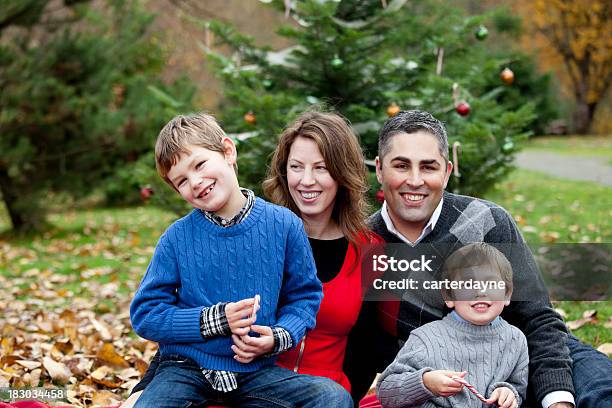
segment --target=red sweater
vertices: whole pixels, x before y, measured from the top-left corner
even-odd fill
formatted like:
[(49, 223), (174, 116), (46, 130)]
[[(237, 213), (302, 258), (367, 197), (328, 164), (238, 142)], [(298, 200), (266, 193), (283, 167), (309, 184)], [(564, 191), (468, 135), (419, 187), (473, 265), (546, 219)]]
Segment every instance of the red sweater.
[[(356, 322), (361, 308), (363, 287), (371, 284), (371, 277), (366, 277), (367, 282), (363, 282), (361, 265), (362, 249), (357, 250), (350, 243), (341, 269), (337, 276), (330, 281), (323, 284), (323, 299), (317, 316), (316, 327), (305, 335), (301, 342), (295, 348), (280, 355), (277, 364), (301, 374), (307, 374), (327, 377), (337, 382), (350, 392), (351, 388), (349, 381), (342, 369), (343, 365), (348, 334)], [(368, 239), (364, 237), (360, 240), (360, 245), (382, 243), (382, 239), (373, 233)]]

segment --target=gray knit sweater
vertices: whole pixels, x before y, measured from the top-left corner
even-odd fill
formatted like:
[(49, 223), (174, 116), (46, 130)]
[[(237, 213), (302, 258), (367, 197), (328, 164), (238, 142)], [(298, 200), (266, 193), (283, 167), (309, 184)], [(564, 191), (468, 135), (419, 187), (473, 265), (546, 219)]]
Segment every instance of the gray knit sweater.
[(423, 374), (428, 371), (437, 370), (468, 371), (465, 379), (488, 399), (495, 388), (508, 387), (513, 391), (520, 406), (526, 395), (528, 374), (528, 354), (526, 338), (520, 330), (500, 318), (493, 325), (479, 326), (457, 320), (449, 314), (441, 320), (429, 323), (414, 330), (394, 361), (383, 373), (377, 386), (377, 393), (383, 408), (418, 407), (479, 407), (486, 406), (465, 387), (458, 394), (447, 398), (434, 396), (423, 384)]

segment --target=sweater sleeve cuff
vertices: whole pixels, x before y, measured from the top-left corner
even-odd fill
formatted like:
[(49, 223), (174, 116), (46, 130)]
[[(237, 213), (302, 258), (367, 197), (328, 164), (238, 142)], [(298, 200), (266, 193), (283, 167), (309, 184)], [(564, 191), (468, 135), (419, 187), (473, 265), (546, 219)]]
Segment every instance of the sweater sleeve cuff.
[(221, 302), (209, 307), (203, 308), (200, 317), (200, 330), (203, 337), (208, 338), (218, 336), (229, 336), (231, 332), (225, 311), (226, 302)]
[(520, 407), (522, 404), (522, 399), (517, 390), (512, 384), (505, 382), (495, 382), (497, 383), (493, 383), (489, 388), (489, 391), (487, 395), (487, 398), (491, 398), (491, 395), (493, 391), (498, 388), (505, 387), (511, 390), (513, 393), (517, 402), (517, 405)]
[(297, 344), (302, 337), (305, 333), (305, 324), (302, 318), (298, 316), (291, 314), (286, 313), (281, 316), (276, 323), (275, 327), (280, 327), (286, 330), (289, 334), (291, 338), (292, 344)]
[(413, 397), (416, 401), (420, 401), (424, 402), (436, 396), (425, 386), (423, 379), (423, 375), (427, 372), (432, 371), (432, 368), (426, 367), (417, 371), (417, 375), (414, 376), (415, 381), (411, 383), (406, 383), (406, 387), (412, 387), (413, 391)]
[(549, 370), (545, 373), (537, 376), (530, 376), (529, 383), (533, 390), (538, 401), (542, 401), (549, 393), (556, 391), (566, 391), (571, 394), (575, 394), (571, 373), (566, 370)]
[(200, 306), (196, 308), (182, 309), (178, 309), (174, 311), (172, 323), (173, 342), (201, 342), (203, 338), (200, 328), (200, 317), (202, 309)]
[[(377, 385), (377, 393), (380, 401), (386, 406), (385, 402), (390, 402), (393, 407), (397, 405), (393, 402), (399, 399), (404, 402), (410, 401), (410, 406), (419, 406), (435, 396), (425, 385), (423, 381), (423, 375), (427, 372), (432, 371), (431, 367), (426, 367), (414, 372), (390, 376), (384, 379), (383, 382)], [(394, 376), (393, 380), (389, 379)]]

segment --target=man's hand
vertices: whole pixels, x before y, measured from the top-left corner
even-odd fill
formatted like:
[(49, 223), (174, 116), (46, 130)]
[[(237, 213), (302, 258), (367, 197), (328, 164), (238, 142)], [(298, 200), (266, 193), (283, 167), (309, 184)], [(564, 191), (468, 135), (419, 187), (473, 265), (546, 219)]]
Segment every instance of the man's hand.
[(574, 406), (572, 403), (566, 402), (557, 402), (559, 403), (555, 403), (549, 406), (549, 408), (574, 408)]
[(232, 337), (234, 343), (231, 347), (235, 354), (234, 359), (239, 362), (244, 364), (249, 363), (259, 356), (270, 353), (274, 350), (274, 338), (271, 327), (265, 326), (252, 325), (251, 330), (261, 335), (258, 337), (252, 337), (247, 334), (241, 337), (234, 335)]
[(490, 397), (487, 401), (490, 404), (496, 404), (502, 408), (518, 408), (518, 403), (515, 396), (514, 392), (510, 388), (506, 387), (497, 387), (492, 393)]
[(225, 305), (225, 312), (231, 332), (235, 335), (239, 336), (243, 336), (248, 334), (256, 320), (256, 314), (252, 313), (255, 302), (255, 298), (249, 298), (236, 302), (232, 302)]
[(443, 397), (449, 397), (454, 395), (461, 391), (464, 386), (451, 378), (455, 376), (463, 378), (468, 372), (459, 372), (440, 370), (436, 370), (434, 371), (430, 371), (423, 374), (423, 382), (426, 388), (434, 394)]

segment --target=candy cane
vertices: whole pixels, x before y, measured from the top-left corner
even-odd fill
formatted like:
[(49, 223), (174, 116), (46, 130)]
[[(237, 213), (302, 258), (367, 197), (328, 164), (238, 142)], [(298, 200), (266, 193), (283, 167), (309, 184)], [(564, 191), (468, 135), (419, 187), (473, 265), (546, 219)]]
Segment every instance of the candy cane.
[(254, 297), (254, 302), (251, 316), (257, 315), (256, 314), (260, 307), (260, 295), (258, 294), (257, 293)]
[(462, 384), (463, 385), (479, 399), (483, 402), (485, 403), (489, 403), (489, 400), (488, 400), (477, 391), (474, 386), (469, 383), (469, 382), (462, 378), (461, 377), (453, 376), (452, 379)]

